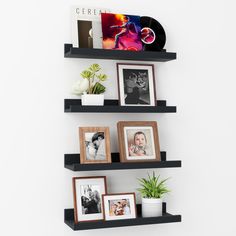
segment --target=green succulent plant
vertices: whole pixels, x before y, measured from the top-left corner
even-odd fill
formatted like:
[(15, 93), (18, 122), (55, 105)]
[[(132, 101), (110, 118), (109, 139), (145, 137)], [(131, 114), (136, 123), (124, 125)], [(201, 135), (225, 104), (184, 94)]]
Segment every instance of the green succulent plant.
[(162, 198), (163, 195), (170, 192), (170, 190), (166, 187), (166, 183), (165, 183), (169, 178), (163, 180), (159, 180), (160, 176), (161, 175), (156, 176), (155, 173), (154, 171), (151, 177), (148, 173), (148, 178), (146, 179), (144, 178), (138, 179), (141, 187), (137, 189), (141, 194), (143, 198)]
[(88, 79), (89, 83), (89, 86), (87, 92), (89, 94), (99, 94), (104, 93), (106, 89), (104, 85), (101, 84), (101, 82), (103, 82), (107, 79), (107, 75), (105, 74), (98, 74), (98, 73), (101, 69), (101, 67), (97, 64), (93, 64), (86, 70), (82, 71), (81, 75), (83, 79)]

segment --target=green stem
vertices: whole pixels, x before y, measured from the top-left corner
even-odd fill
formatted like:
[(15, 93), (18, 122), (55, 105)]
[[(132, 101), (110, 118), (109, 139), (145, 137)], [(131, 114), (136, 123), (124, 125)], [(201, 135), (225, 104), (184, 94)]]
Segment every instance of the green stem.
[(93, 93), (96, 94), (97, 84), (98, 83), (96, 83), (93, 88)]

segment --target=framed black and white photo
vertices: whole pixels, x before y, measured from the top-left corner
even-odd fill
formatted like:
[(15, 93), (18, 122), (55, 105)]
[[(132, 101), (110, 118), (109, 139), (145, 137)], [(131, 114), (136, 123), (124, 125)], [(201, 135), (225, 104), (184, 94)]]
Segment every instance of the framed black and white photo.
[(102, 195), (107, 193), (106, 181), (106, 177), (104, 176), (99, 176), (97, 177), (74, 177), (73, 180), (73, 185), (74, 207), (74, 215), (75, 223), (87, 221), (103, 220), (104, 219), (103, 210), (103, 206)]
[(108, 127), (81, 127), (79, 128), (80, 150), (80, 163), (83, 164), (106, 163), (111, 163), (110, 139), (110, 134), (109, 129)]
[(150, 64), (129, 64), (117, 63), (117, 72), (118, 80), (119, 96), (120, 106), (156, 106), (155, 82), (154, 73), (154, 65)]
[(136, 212), (136, 206), (135, 193), (120, 193), (118, 194), (111, 194), (103, 195), (104, 211), (103, 209), (105, 221), (106, 220), (116, 220), (129, 219), (136, 218), (137, 213)]
[(121, 121), (117, 123), (119, 145), (120, 159), (121, 162), (132, 162), (153, 161), (160, 161), (160, 153), (159, 140), (158, 135), (157, 122), (153, 121)]

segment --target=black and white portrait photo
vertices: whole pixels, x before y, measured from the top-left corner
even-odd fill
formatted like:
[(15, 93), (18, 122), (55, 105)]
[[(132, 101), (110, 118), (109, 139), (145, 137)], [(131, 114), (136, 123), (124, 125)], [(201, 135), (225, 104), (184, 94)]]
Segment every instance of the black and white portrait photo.
[(110, 151), (110, 141), (109, 128), (107, 127), (80, 127), (79, 131), (80, 135), (80, 149), (81, 147), (80, 156), (80, 161), (82, 164), (85, 163), (87, 164), (92, 163), (109, 163), (111, 162)]
[(105, 140), (105, 136), (104, 132), (98, 132), (94, 133), (85, 133), (85, 137), (86, 153), (86, 160), (105, 160), (106, 158)]
[(75, 210), (74, 214), (75, 218), (75, 222), (86, 221), (96, 220), (100, 220), (104, 218), (103, 213), (103, 206), (102, 195), (107, 193), (106, 181), (106, 177), (104, 176), (92, 176), (90, 177), (74, 177), (73, 180), (74, 208)]
[(156, 104), (155, 93), (154, 78), (153, 65), (147, 65), (125, 64), (119, 64), (118, 62), (117, 66), (119, 83), (119, 89), (120, 105), (127, 106), (155, 106)]
[(98, 185), (81, 185), (81, 202), (82, 214), (88, 214), (101, 213), (101, 193), (100, 186)]

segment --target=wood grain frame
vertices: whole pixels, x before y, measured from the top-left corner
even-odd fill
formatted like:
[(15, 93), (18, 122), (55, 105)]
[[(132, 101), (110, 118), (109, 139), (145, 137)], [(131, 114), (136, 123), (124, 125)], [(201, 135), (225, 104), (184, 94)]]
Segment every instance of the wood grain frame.
[[(160, 152), (160, 148), (158, 134), (157, 122), (155, 121), (121, 121), (117, 123), (118, 138), (119, 146), (120, 158), (120, 162), (141, 162), (160, 161), (161, 159)], [(140, 127), (151, 127), (153, 131), (153, 136), (154, 144), (155, 154), (155, 159), (152, 159), (128, 160), (126, 154), (126, 150), (125, 141), (126, 143), (124, 132), (124, 128), (127, 127)]]
[[(103, 163), (111, 163), (111, 159), (110, 140), (110, 135), (109, 128), (107, 127), (80, 127), (79, 130), (80, 149), (80, 163), (83, 164), (91, 164), (98, 163), (96, 164)], [(95, 133), (97, 132), (104, 132), (105, 147), (106, 155), (106, 159), (104, 160), (87, 160), (86, 157), (86, 152), (85, 137), (85, 133)]]
[[(79, 220), (78, 213), (77, 198), (81, 196), (77, 196), (76, 191), (76, 180), (81, 179), (89, 179), (87, 180), (94, 179), (103, 179), (104, 181), (105, 194), (107, 194), (107, 185), (106, 176), (89, 176), (87, 177), (73, 177), (72, 180), (73, 192), (74, 208), (74, 219), (75, 223), (76, 223), (80, 222)], [(104, 220), (104, 213), (103, 215), (103, 219), (95, 220), (88, 220), (84, 221), (86, 220), (80, 221), (83, 222), (91, 222), (95, 221)], [(102, 203), (103, 203), (103, 198), (101, 198)], [(102, 206), (102, 210), (103, 212), (103, 208)], [(101, 205), (105, 206), (104, 205), (104, 204)], [(103, 193), (102, 196), (104, 195)]]
[[(137, 66), (137, 70), (138, 68), (138, 66), (148, 66), (152, 68), (152, 73), (153, 77), (152, 79), (153, 83), (153, 87), (154, 105), (151, 105), (139, 104), (135, 106), (156, 106), (157, 105), (156, 96), (156, 92), (155, 77), (154, 64), (141, 64), (125, 63), (118, 63), (116, 64), (117, 68), (117, 74), (118, 88), (119, 104), (121, 106), (134, 106), (133, 104), (128, 104), (122, 105), (121, 100), (121, 89), (125, 89), (124, 88), (120, 88), (120, 84), (121, 80), (123, 77), (123, 75), (121, 79), (121, 76), (119, 72), (119, 67), (122, 66), (126, 66), (124, 65), (131, 66)], [(150, 96), (151, 98), (151, 93)]]
[(106, 219), (105, 208), (105, 204), (104, 197), (107, 196), (113, 196), (128, 195), (133, 195), (134, 199), (134, 206), (135, 214), (135, 218), (137, 218), (137, 213), (136, 200), (135, 193), (133, 192), (129, 192), (127, 193), (123, 193), (107, 194), (102, 194), (103, 208), (103, 217), (105, 221)]

